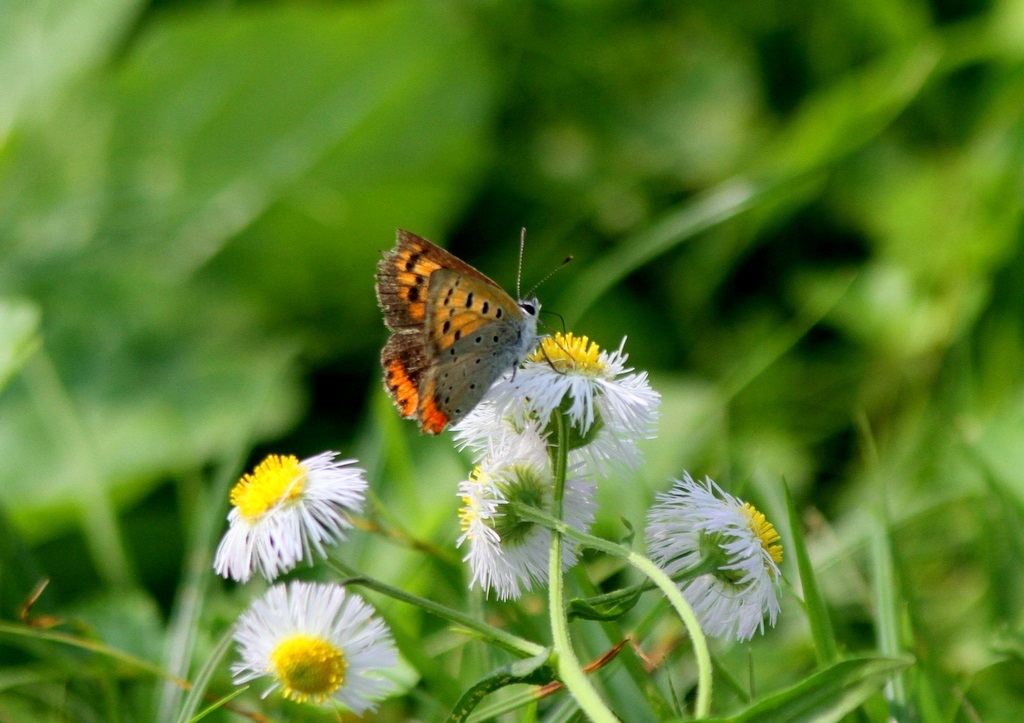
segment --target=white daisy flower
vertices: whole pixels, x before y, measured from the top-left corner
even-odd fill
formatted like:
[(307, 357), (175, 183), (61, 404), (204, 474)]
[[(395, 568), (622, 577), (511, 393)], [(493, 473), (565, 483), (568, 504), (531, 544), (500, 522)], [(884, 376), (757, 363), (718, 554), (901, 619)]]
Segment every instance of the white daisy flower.
[(626, 472), (637, 468), (642, 460), (637, 443), (652, 436), (660, 397), (649, 385), (645, 372), (637, 373), (627, 366), (623, 346), (610, 354), (586, 337), (557, 333), (552, 337), (546, 337), (516, 373), (502, 378), (492, 387), (484, 401), (455, 427), (457, 444), (478, 451), (493, 439), (518, 434), (534, 420), (547, 427), (553, 412), (560, 409), (566, 412), (570, 421), (571, 460), (575, 462), (587, 462), (598, 474), (610, 470)]
[[(550, 462), (543, 440), (534, 432), (511, 441), (503, 458), (476, 468), (469, 479), (460, 483), (459, 494), (463, 501), (460, 517), (463, 533), (457, 542), (460, 547), (468, 541), (470, 547), (464, 558), (472, 573), (470, 588), (478, 584), (487, 592), (495, 590), (500, 600), (517, 598), (535, 584), (546, 584), (548, 577), (548, 561), (551, 531), (541, 525), (521, 518), (507, 507), (513, 501), (551, 512), (553, 481)], [(593, 522), (595, 506), (593, 499), (595, 486), (593, 482), (569, 469), (567, 474), (563, 505), (563, 521), (574, 528), (586, 531)], [(563, 550), (563, 569), (570, 569), (577, 560), (574, 544), (565, 539)]]
[(375, 708), (375, 702), (386, 696), (393, 686), (379, 674), (397, 664), (397, 656), (388, 627), (361, 598), (339, 585), (294, 581), (287, 585), (275, 584), (238, 619), (234, 635), (242, 659), (231, 666), (235, 685), (266, 676), (274, 679), (263, 697), (280, 688), (284, 697), (294, 701), (323, 703), (333, 698), (358, 715)]
[(336, 461), (337, 452), (326, 452), (301, 461), (293, 456), (270, 455), (249, 474), (244, 475), (230, 493), (232, 508), (228, 515), (229, 526), (215, 554), (214, 567), (218, 574), (246, 583), (256, 569), (269, 581), (290, 570), (302, 559), (312, 560), (313, 551), (322, 558), (326, 555), (324, 545), (336, 543), (344, 538), (343, 530), (351, 526), (348, 515), (361, 511), (367, 486), (363, 470), (350, 466), (355, 460)]
[(755, 507), (726, 493), (708, 477), (703, 484), (696, 483), (688, 473), (669, 492), (658, 496), (658, 501), (649, 513), (646, 534), (651, 557), (671, 576), (696, 571), (697, 576), (680, 582), (681, 591), (694, 610), (705, 632), (716, 637), (733, 637), (740, 642), (751, 638), (756, 631), (764, 632), (764, 615), (768, 615), (770, 625), (774, 626), (779, 610), (780, 563), (782, 559), (782, 545), (775, 529)]

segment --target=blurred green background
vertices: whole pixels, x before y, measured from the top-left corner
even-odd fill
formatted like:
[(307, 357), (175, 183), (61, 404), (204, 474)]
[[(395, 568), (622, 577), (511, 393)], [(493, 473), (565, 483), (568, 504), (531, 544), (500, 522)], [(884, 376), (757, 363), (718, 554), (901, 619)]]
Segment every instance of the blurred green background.
[[(360, 459), (390, 523), (447, 551), (430, 559), (369, 534), (356, 534), (350, 554), (364, 569), (425, 595), (464, 605), (466, 576), (458, 560), (455, 486), (467, 468), (446, 439), (421, 439), (382, 394), (377, 356), (386, 336), (372, 289), (375, 263), (400, 226), (439, 242), (513, 290), (520, 228), (528, 228), (523, 281), (528, 288), (571, 253), (577, 259), (539, 289), (543, 305), (608, 348), (627, 336), (631, 364), (648, 371), (664, 398), (661, 432), (640, 475), (602, 483), (598, 532), (618, 539), (623, 515), (641, 528), (646, 506), (684, 468), (751, 499), (783, 529), (782, 479), (793, 489), (842, 649), (907, 651), (918, 659), (905, 680), (911, 707), (925, 720), (994, 720), (1024, 704), (1021, 623), (1024, 594), (1024, 252), (1024, 4), (1015, 0), (734, 1), (192, 2), (173, 0), (1, 0), (0, 16), (0, 617), (11, 621), (39, 578), (53, 581), (35, 608), (74, 621), (74, 629), (149, 658), (184, 677), (254, 593), (215, 580), (208, 560), (224, 521), (227, 485), (268, 450), (307, 456), (330, 448)], [(0, 719), (20, 720), (43, 711), (77, 720), (147, 720), (176, 703), (149, 678), (35, 640), (0, 645)], [(408, 695), (385, 706), (382, 718), (434, 719), (481, 670), (438, 621), (371, 596), (411, 647), (446, 656)], [(761, 693), (801, 678), (815, 663), (799, 603), (788, 594), (778, 629), (752, 643)], [(899, 636), (881, 643), (871, 540), (892, 542)], [(746, 679), (746, 649), (722, 644), (717, 652)], [(476, 607), (500, 618), (509, 608), (469, 595)], [(529, 598), (513, 624), (531, 626)], [(738, 706), (725, 687), (717, 711)], [(224, 669), (211, 690), (230, 690)], [(792, 555), (783, 566), (796, 586)]]

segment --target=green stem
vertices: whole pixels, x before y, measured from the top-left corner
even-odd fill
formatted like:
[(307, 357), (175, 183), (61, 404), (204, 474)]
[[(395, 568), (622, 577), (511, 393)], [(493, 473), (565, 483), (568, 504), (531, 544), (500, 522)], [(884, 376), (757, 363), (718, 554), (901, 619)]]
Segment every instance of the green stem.
[(710, 710), (712, 683), (712, 666), (706, 639), (694, 613), (677, 586), (668, 575), (647, 558), (619, 545), (574, 529), (559, 519), (533, 507), (514, 503), (514, 511), (518, 516), (544, 525), (552, 530), (552, 538), (563, 535), (585, 546), (623, 559), (650, 579), (666, 596), (682, 620), (692, 640), (698, 669), (698, 684), (695, 717), (700, 718), (707, 717)]
[[(610, 606), (629, 599), (635, 595), (656, 589), (657, 585), (650, 581), (646, 581), (638, 584), (585, 598), (586, 603), (596, 606)], [(720, 565), (707, 558), (702, 560), (695, 565), (674, 574), (671, 578), (676, 583), (693, 580), (702, 575), (713, 573), (720, 569)], [(516, 514), (525, 519), (529, 519), (549, 527), (548, 519), (553, 519), (542, 513), (544, 520), (530, 514), (536, 508), (528, 508), (520, 503), (516, 502), (510, 507)], [(621, 548), (614, 554), (622, 558), (625, 548)], [(566, 535), (575, 539), (575, 535)], [(589, 547), (590, 543), (582, 543)], [(601, 538), (592, 538), (598, 540)]]
[[(217, 702), (201, 714), (197, 713), (207, 693), (210, 682), (231, 645), (233, 641), (234, 625), (225, 631), (210, 653), (204, 656), (205, 660), (174, 720), (178, 723), (190, 723), (223, 705), (245, 688)], [(164, 717), (159, 718), (160, 721), (172, 721), (170, 710)]]
[[(551, 540), (549, 558), (549, 612), (554, 650), (559, 678), (585, 714), (598, 723), (613, 723), (618, 720), (604, 703), (581, 667), (572, 646), (564, 600), (564, 583), (562, 558), (563, 536), (560, 528), (554, 525), (551, 529)], [(553, 503), (552, 507), (554, 518), (560, 521), (562, 516), (568, 453), (566, 422), (564, 415), (556, 411), (557, 445), (555, 451)]]
[(191, 684), (186, 680), (180, 679), (169, 673), (157, 664), (119, 649), (107, 646), (101, 643), (59, 631), (49, 630), (0, 620), (0, 638), (7, 636), (26, 638), (32, 641), (44, 640), (91, 652), (110, 659), (132, 673), (140, 671), (170, 682), (184, 689), (190, 688)]
[(421, 608), (435, 615), (473, 631), (483, 638), (516, 655), (523, 657), (531, 657), (544, 653), (545, 647), (478, 620), (461, 612), (363, 575), (343, 562), (331, 559), (328, 563), (335, 571), (347, 578), (338, 582), (344, 585), (356, 585), (375, 591), (392, 598)]
[(712, 666), (707, 642), (695, 614), (677, 587), (667, 575), (649, 559), (630, 550), (626, 558), (628, 562), (654, 582), (659, 587), (669, 600), (682, 620), (692, 640), (698, 669), (698, 683), (695, 713), (695, 718), (703, 718), (708, 716), (710, 709), (712, 686)]

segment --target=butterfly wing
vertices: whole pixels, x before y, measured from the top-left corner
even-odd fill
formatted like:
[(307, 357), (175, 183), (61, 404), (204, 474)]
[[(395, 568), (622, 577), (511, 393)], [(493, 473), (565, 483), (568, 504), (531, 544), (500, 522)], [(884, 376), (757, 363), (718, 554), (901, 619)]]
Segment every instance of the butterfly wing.
[(459, 421), (477, 405), (497, 378), (505, 371), (519, 362), (527, 327), (523, 319), (483, 324), (455, 341), (443, 351), (437, 361), (428, 368), (420, 385), (422, 420), (425, 427), (429, 424), (440, 425), (439, 432), (446, 424)]
[(423, 328), (430, 281), (436, 270), (445, 269), (481, 281), (501, 291), (501, 287), (483, 274), (445, 250), (418, 236), (407, 231), (398, 230), (395, 248), (385, 254), (378, 265), (376, 290), (387, 326), (394, 331)]
[(419, 388), (428, 365), (421, 334), (403, 331), (392, 334), (381, 353), (385, 387), (391, 395), (402, 417), (416, 417), (420, 403)]
[[(416, 235), (400, 230), (395, 248), (378, 263), (377, 294), (388, 327), (394, 332), (382, 352), (385, 385), (404, 417), (417, 417), (424, 432), (438, 433), (472, 409), (501, 372), (513, 363), (515, 355), (502, 367), (494, 367), (503, 359), (472, 352), (474, 346), (490, 347), (484, 340), (495, 337), (493, 331), (479, 342), (463, 340), (491, 325), (523, 327), (523, 314), (514, 300), (493, 281), (458, 258)], [(508, 341), (510, 333), (502, 331), (498, 336), (500, 342)], [(455, 378), (471, 380), (453, 387)], [(456, 368), (458, 377), (451, 376)]]
[(425, 327), (428, 347), (433, 356), (439, 356), (446, 352), (450, 354), (454, 346), (487, 325), (509, 323), (513, 324), (520, 323), (524, 316), (517, 304), (503, 289), (488, 280), (466, 275), (457, 271), (445, 268), (437, 271), (431, 276), (426, 308)]
[(447, 423), (459, 421), (478, 403), (491, 385), (504, 370), (517, 363), (526, 327), (525, 316), (519, 306), (504, 290), (492, 283), (448, 269), (440, 269), (431, 276), (426, 312), (425, 329), (427, 355), (432, 361), (420, 387), (421, 421), (425, 427), (434, 426), (442, 429)]

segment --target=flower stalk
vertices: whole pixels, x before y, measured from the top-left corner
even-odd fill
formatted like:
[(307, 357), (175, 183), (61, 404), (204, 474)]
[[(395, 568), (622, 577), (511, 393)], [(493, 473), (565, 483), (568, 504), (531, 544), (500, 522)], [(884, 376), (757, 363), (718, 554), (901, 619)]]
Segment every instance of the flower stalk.
[(483, 622), (469, 615), (453, 609), (431, 600), (412, 594), (371, 577), (366, 576), (336, 559), (331, 559), (328, 564), (336, 572), (343, 576), (339, 583), (345, 586), (356, 585), (375, 591), (396, 600), (416, 606), (439, 617), (476, 633), (480, 638), (521, 657), (533, 657), (545, 651), (545, 647)]
[[(562, 564), (562, 530), (552, 525), (549, 561), (549, 613), (554, 651), (559, 678), (584, 712), (596, 723), (614, 723), (617, 719), (604, 703), (583, 670), (575, 654), (570, 637), (564, 599), (564, 580)], [(554, 483), (552, 511), (555, 519), (561, 521), (568, 454), (567, 424), (564, 414), (556, 411), (555, 416), (557, 436), (554, 452)]]
[[(684, 624), (692, 640), (698, 671), (698, 681), (695, 714), (697, 718), (706, 717), (710, 711), (712, 688), (712, 667), (707, 641), (695, 614), (675, 583), (669, 576), (649, 559), (617, 544), (574, 529), (540, 510), (517, 504), (515, 510), (517, 514), (550, 528), (553, 535), (565, 536), (584, 546), (621, 558), (643, 574), (664, 593)], [(699, 569), (689, 574), (700, 574)]]

